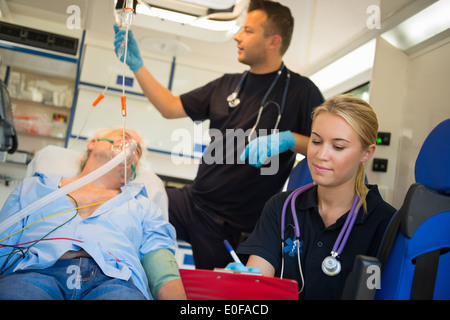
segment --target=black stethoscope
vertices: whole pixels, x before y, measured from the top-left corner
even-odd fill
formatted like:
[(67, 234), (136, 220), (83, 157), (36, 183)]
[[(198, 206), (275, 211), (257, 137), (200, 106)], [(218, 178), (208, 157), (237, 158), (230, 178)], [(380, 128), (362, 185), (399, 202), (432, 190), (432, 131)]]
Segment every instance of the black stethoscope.
[[(339, 274), (341, 270), (341, 264), (338, 259), (344, 248), (358, 215), (359, 209), (357, 205), (360, 199), (357, 195), (355, 198), (352, 207), (340, 232), (333, 246), (330, 256), (327, 256), (323, 261), (321, 265), (322, 271), (329, 276), (335, 276)], [(284, 237), (285, 221), (285, 217), (288, 205), (290, 202), (292, 216), (294, 221), (297, 252), (300, 275), (302, 282), (302, 287), (300, 292), (303, 290), (304, 282), (300, 259), (300, 232), (298, 220), (295, 207), (295, 200), (300, 194), (310, 189), (314, 186), (314, 183), (310, 183), (297, 189), (290, 194), (283, 205), (281, 221), (282, 259), (281, 278), (283, 277), (284, 265), (284, 247), (285, 241)]]
[[(275, 131), (278, 127), (282, 114), (284, 111), (287, 94), (288, 89), (290, 81), (290, 72), (285, 66), (283, 62), (281, 66), (278, 71), (276, 76), (268, 90), (263, 98), (261, 105), (259, 109), (257, 119), (249, 135), (249, 141), (251, 137), (259, 123), (262, 114), (264, 109), (268, 105), (273, 104), (277, 107), (278, 111), (278, 116), (274, 128)], [(281, 106), (274, 101), (267, 101), (269, 96), (285, 68), (287, 72), (286, 77), (286, 84), (284, 90)], [(236, 108), (240, 103), (239, 95), (241, 91), (246, 79), (248, 75), (248, 70), (243, 75), (239, 83), (233, 92), (227, 97), (227, 101), (230, 108)]]

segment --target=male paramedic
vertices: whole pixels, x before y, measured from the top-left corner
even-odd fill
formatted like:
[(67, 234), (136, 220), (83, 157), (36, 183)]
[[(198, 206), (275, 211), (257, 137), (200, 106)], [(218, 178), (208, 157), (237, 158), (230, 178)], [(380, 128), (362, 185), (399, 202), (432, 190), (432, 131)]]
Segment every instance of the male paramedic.
[(82, 163), (81, 173), (73, 178), (66, 178), (56, 175), (37, 172), (31, 177), (27, 178), (11, 193), (0, 213), (0, 224), (32, 203), (49, 194), (80, 179), (102, 167), (125, 148), (129, 156), (106, 173), (41, 207), (0, 234), (0, 299), (27, 299), (38, 300), (55, 299), (59, 300), (68, 299), (138, 300), (145, 299), (184, 299), (185, 294), (174, 255), (175, 229), (163, 217), (160, 209), (148, 197), (144, 184), (129, 182), (141, 157), (144, 144), (138, 134), (131, 130), (108, 129), (100, 131), (88, 142), (86, 156)]
[[(210, 129), (215, 129), (210, 144), (204, 154), (193, 184), (181, 189), (168, 188), (170, 222), (176, 227), (178, 237), (192, 244), (194, 262), (197, 268), (206, 269), (226, 266), (231, 259), (223, 243), (226, 238), (234, 246), (238, 245), (242, 236), (252, 231), (267, 200), (281, 190), (293, 166), (296, 153), (306, 154), (306, 148), (311, 126), (311, 111), (325, 100), (312, 81), (286, 68), (283, 62), (283, 56), (290, 44), (294, 22), (289, 8), (273, 1), (251, 0), (242, 29), (233, 37), (237, 44), (239, 62), (249, 66), (249, 71), (242, 74), (226, 74), (204, 86), (176, 97), (158, 82), (144, 65), (134, 36), (130, 31), (126, 62), (135, 75), (146, 96), (165, 118), (189, 117), (195, 121), (210, 120)], [(125, 37), (125, 32), (114, 25), (116, 34), (114, 44), (117, 53)], [(246, 139), (238, 139), (238, 144), (233, 141), (243, 131), (247, 134)], [(275, 170), (270, 171), (270, 166), (275, 164)], [(258, 117), (261, 106), (265, 107)]]

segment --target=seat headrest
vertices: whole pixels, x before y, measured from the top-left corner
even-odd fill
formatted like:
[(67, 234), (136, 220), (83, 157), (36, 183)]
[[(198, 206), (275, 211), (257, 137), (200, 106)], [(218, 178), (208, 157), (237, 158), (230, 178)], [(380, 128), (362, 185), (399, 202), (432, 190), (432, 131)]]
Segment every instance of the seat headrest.
[(440, 193), (450, 194), (450, 118), (442, 122), (433, 129), (424, 142), (417, 158), (415, 166), (415, 178), (417, 183), (423, 184), (431, 188)]

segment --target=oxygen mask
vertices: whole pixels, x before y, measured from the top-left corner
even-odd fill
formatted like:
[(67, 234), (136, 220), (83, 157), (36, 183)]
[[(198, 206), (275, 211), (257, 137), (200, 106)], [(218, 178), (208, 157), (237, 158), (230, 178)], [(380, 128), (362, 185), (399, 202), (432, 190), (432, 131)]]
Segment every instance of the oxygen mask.
[(126, 158), (126, 162), (131, 163), (135, 155), (135, 152), (137, 152), (137, 155), (140, 156), (140, 151), (139, 153), (140, 148), (136, 140), (131, 138), (112, 140), (105, 138), (99, 138), (96, 140), (101, 141), (105, 141), (111, 143), (111, 159), (115, 157), (123, 151), (125, 150)]

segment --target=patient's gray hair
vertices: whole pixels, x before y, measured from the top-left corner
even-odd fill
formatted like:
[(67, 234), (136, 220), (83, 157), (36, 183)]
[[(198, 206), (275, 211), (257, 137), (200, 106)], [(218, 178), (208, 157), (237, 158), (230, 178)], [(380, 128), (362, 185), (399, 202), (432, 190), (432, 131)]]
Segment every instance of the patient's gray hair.
[[(145, 156), (146, 152), (146, 145), (144, 137), (137, 131), (132, 129), (131, 129), (126, 128), (124, 132), (129, 132), (131, 133), (138, 138), (138, 141), (142, 151), (142, 154), (136, 167), (136, 170), (138, 170), (139, 165)], [(93, 139), (97, 139), (102, 138), (109, 134), (109, 133), (114, 131), (121, 130), (123, 131), (123, 127), (108, 127), (110, 128), (105, 128), (99, 129), (87, 140), (90, 141)], [(86, 164), (91, 152), (90, 150), (86, 150), (80, 159), (79, 165), (80, 171), (81, 172), (84, 168)]]

